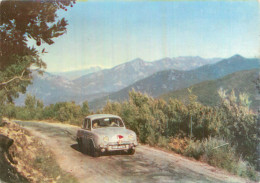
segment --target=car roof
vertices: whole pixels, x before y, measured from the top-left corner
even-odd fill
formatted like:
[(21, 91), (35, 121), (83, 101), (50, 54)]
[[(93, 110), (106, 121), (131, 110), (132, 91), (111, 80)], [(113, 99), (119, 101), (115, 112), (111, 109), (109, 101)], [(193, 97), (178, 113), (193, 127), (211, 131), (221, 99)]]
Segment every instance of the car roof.
[(90, 115), (85, 118), (88, 118), (92, 120), (103, 118), (108, 118), (109, 117), (116, 118), (120, 118), (121, 119), (119, 116), (110, 114), (93, 114), (95, 115)]

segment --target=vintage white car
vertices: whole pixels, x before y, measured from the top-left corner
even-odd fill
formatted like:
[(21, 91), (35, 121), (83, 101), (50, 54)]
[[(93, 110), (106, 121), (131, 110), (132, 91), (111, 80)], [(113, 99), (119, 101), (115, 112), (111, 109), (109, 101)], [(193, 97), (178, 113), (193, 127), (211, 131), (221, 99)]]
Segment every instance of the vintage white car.
[(78, 130), (77, 135), (77, 140), (79, 148), (83, 153), (88, 153), (95, 157), (100, 156), (101, 152), (118, 151), (125, 151), (129, 154), (135, 154), (135, 148), (138, 144), (136, 135), (134, 131), (126, 129), (122, 119), (118, 116), (109, 114), (96, 114), (92, 115), (86, 117), (83, 122), (82, 128)]

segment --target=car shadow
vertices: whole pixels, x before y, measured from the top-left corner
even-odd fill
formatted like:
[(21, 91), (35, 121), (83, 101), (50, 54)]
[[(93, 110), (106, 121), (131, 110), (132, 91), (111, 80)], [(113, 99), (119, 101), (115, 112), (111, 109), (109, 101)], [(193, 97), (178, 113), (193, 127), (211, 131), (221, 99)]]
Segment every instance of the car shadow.
[(71, 148), (79, 152), (81, 152), (78, 146), (78, 144), (73, 144), (72, 143)]
[(106, 152), (101, 154), (101, 156), (110, 156), (123, 155), (129, 155), (127, 152), (123, 151), (114, 151), (112, 152)]
[[(107, 152), (101, 153), (101, 156), (109, 156), (124, 155), (129, 155), (127, 152), (123, 151), (113, 151), (111, 152)], [(72, 144), (70, 147), (75, 150), (82, 153), (82, 154), (90, 156), (92, 156), (86, 153), (81, 152), (78, 146), (78, 144)]]

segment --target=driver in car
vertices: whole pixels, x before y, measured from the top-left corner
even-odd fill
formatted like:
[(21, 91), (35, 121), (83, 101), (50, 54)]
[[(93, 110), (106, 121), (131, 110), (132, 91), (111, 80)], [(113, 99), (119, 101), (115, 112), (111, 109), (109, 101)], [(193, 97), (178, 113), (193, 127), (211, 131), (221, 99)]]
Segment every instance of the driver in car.
[(112, 127), (116, 127), (114, 126), (118, 127), (118, 124), (114, 121), (112, 121), (110, 125)]
[(99, 127), (98, 122), (94, 122), (93, 124), (93, 128), (98, 128)]

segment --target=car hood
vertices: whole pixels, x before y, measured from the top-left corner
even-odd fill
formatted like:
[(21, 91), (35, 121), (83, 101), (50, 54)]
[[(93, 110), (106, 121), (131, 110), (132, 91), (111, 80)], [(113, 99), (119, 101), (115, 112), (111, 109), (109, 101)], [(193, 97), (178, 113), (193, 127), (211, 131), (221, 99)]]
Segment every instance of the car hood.
[(101, 135), (111, 137), (115, 135), (123, 135), (121, 136), (132, 134), (136, 134), (131, 130), (129, 130), (125, 128), (121, 127), (107, 127), (103, 128), (98, 128), (93, 130), (93, 132), (99, 135)]

